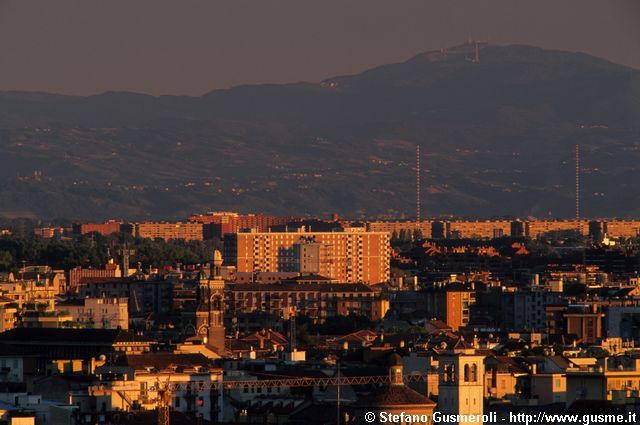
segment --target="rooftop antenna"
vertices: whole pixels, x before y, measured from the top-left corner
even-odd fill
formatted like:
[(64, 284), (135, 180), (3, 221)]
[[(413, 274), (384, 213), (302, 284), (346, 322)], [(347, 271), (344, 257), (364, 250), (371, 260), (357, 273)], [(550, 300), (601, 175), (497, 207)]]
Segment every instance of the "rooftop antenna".
[(420, 224), (421, 218), (421, 189), (420, 185), (421, 181), (420, 174), (420, 146), (416, 144), (416, 223)]
[(336, 419), (337, 419), (336, 423), (339, 425), (341, 424), (341, 412), (340, 414), (341, 406), (341, 392), (340, 377), (341, 379), (340, 372), (340, 359), (338, 358), (336, 362), (337, 372), (337, 389), (336, 410)]
[(474, 41), (475, 45), (475, 50), (474, 63), (479, 63), (480, 57), (479, 48), (479, 44), (477, 40)]
[(579, 144), (576, 144), (575, 147), (575, 219), (578, 220), (580, 219), (580, 155)]
[(290, 330), (289, 341), (289, 351), (293, 353), (296, 349), (296, 309), (294, 308), (291, 313), (290, 316), (290, 327), (289, 332)]

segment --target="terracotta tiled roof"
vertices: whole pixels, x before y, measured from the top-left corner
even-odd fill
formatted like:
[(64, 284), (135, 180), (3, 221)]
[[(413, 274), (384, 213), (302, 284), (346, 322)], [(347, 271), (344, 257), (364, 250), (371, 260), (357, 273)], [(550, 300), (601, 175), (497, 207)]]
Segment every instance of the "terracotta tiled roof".
[(147, 353), (145, 354), (130, 354), (119, 358), (116, 364), (122, 366), (128, 366), (136, 370), (143, 370), (152, 367), (161, 370), (165, 370), (173, 366), (187, 368), (200, 367), (211, 368), (215, 367), (213, 361), (202, 354), (198, 353), (186, 354), (158, 353)]
[(15, 328), (0, 334), (0, 342), (11, 343), (34, 343), (38, 342), (50, 344), (54, 343), (61, 344), (68, 342), (88, 344), (113, 344), (116, 340), (120, 331), (118, 330), (94, 329), (77, 329), (55, 328)]
[(377, 334), (373, 331), (368, 329), (364, 329), (336, 338), (335, 340), (336, 342), (351, 341), (357, 342), (360, 341), (371, 341), (377, 339)]

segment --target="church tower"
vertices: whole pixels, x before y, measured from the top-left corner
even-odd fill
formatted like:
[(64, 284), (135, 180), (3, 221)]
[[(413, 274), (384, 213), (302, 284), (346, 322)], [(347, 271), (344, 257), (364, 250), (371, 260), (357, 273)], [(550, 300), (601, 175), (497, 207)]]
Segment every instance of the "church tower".
[(209, 273), (202, 273), (199, 280), (198, 303), (196, 314), (196, 320), (197, 324), (196, 328), (197, 334), (202, 339), (206, 346), (222, 356), (225, 354), (225, 330), (223, 321), (224, 311), (224, 281), (221, 276), (222, 262), (222, 256), (219, 250), (214, 250), (213, 259), (209, 269)]
[[(483, 415), (484, 387), (483, 381), (484, 371), (484, 356), (476, 354), (472, 346), (460, 339), (453, 348), (443, 351), (439, 356), (439, 390), (437, 411), (443, 414), (462, 415)], [(461, 421), (460, 425), (474, 424), (478, 425), (478, 421), (466, 422)]]

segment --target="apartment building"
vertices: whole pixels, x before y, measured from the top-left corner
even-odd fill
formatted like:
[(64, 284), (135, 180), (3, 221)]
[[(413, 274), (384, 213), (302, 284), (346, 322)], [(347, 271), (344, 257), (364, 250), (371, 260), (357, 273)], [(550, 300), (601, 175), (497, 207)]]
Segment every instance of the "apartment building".
[(492, 239), (511, 235), (512, 220), (498, 220), (488, 221), (452, 221), (446, 223), (446, 238), (468, 239)]
[(112, 262), (110, 262), (103, 268), (83, 268), (79, 266), (69, 270), (69, 290), (72, 292), (77, 292), (82, 281), (88, 279), (104, 279), (113, 278), (113, 279), (122, 277), (122, 273), (119, 265)]
[(128, 329), (128, 298), (86, 298), (76, 301), (67, 301), (56, 304), (56, 310), (60, 312), (66, 312), (71, 318), (72, 322), (83, 327), (102, 329)]
[(469, 323), (470, 313), (470, 306), (476, 303), (475, 291), (472, 287), (458, 282), (448, 284), (436, 285), (421, 292), (420, 295), (426, 310), (427, 314), (446, 323), (453, 331), (457, 331), (461, 326), (465, 326)]
[(604, 223), (604, 233), (610, 238), (622, 238), (626, 239), (639, 236), (640, 234), (640, 221), (624, 220), (609, 220)]
[(227, 313), (231, 316), (243, 313), (264, 312), (286, 319), (293, 313), (306, 316), (320, 323), (325, 321), (329, 317), (341, 315), (346, 316), (350, 314), (363, 315), (374, 321), (382, 319), (389, 308), (389, 302), (384, 294), (364, 284), (312, 283), (304, 283), (287, 282), (278, 284), (230, 284), (225, 291), (228, 301)]
[(167, 240), (180, 239), (189, 241), (194, 240), (203, 240), (203, 224), (190, 222), (144, 222), (142, 223), (134, 223), (133, 228), (134, 236), (138, 238), (160, 239)]
[(590, 400), (594, 401), (611, 400), (622, 400), (632, 397), (637, 397), (640, 393), (640, 359), (627, 356), (617, 356), (598, 359), (597, 364), (592, 366), (574, 367), (566, 370), (566, 404), (570, 405), (577, 400)]
[(267, 232), (271, 227), (285, 225), (291, 222), (300, 220), (294, 217), (282, 217), (259, 214), (241, 214), (234, 212), (210, 212), (206, 214), (197, 214), (189, 217), (189, 222), (200, 223), (204, 225), (205, 238), (209, 239), (214, 237), (223, 238), (225, 234), (239, 232), (244, 229), (255, 229), (260, 232)]
[(373, 221), (367, 223), (367, 230), (371, 232), (385, 232), (396, 237), (401, 237), (401, 235), (414, 235), (418, 231), (423, 238), (432, 238), (432, 227), (433, 221), (429, 220), (423, 220), (418, 223), (414, 221)]
[(103, 406), (106, 411), (156, 410), (160, 387), (158, 383), (169, 384), (174, 388), (169, 394), (169, 401), (171, 410), (202, 417), (206, 421), (218, 421), (224, 418), (224, 409), (222, 409), (222, 392), (217, 390), (214, 384), (222, 383), (222, 370), (216, 367), (212, 360), (199, 353), (185, 354), (161, 353), (146, 353), (142, 354), (126, 354), (113, 363), (96, 368), (96, 374), (100, 380), (96, 385), (89, 387), (89, 394), (97, 406)]
[(98, 233), (105, 236), (115, 233), (121, 232), (122, 230), (123, 223), (119, 221), (111, 220), (102, 223), (74, 223), (72, 227), (74, 235), (78, 236), (87, 234), (92, 233)]
[(544, 236), (551, 236), (555, 234), (560, 234), (568, 232), (577, 232), (583, 236), (587, 236), (589, 233), (589, 220), (535, 220), (526, 222), (525, 231), (526, 236), (534, 239)]
[(589, 344), (594, 344), (602, 338), (603, 334), (603, 323), (605, 315), (601, 306), (597, 304), (584, 304), (582, 305), (567, 305), (563, 306), (555, 305), (548, 305), (546, 308), (546, 314), (547, 328), (550, 335), (575, 335), (578, 342)]
[(363, 282), (369, 284), (389, 281), (390, 263), (390, 235), (385, 232), (368, 232), (361, 228), (352, 228), (334, 232), (307, 232), (303, 226), (296, 232), (254, 232), (227, 234), (224, 241), (225, 264), (235, 266), (238, 273), (251, 272), (311, 272), (325, 275), (326, 277), (347, 283)]

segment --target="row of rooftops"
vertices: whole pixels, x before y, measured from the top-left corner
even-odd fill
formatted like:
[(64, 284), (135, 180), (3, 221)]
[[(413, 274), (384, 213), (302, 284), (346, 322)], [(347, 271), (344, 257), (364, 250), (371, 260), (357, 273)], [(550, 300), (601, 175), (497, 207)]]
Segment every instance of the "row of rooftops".
[(0, 344), (27, 344), (31, 345), (36, 344), (61, 345), (79, 343), (85, 345), (110, 345), (126, 343), (151, 343), (155, 341), (132, 331), (128, 331), (119, 329), (83, 329), (61, 328), (15, 328), (4, 332), (0, 333)]
[(351, 293), (371, 293), (378, 292), (373, 287), (360, 283), (302, 283), (284, 282), (282, 283), (242, 283), (228, 284), (228, 288), (232, 291), (237, 292), (249, 291), (254, 292), (309, 292), (338, 293), (344, 292)]

